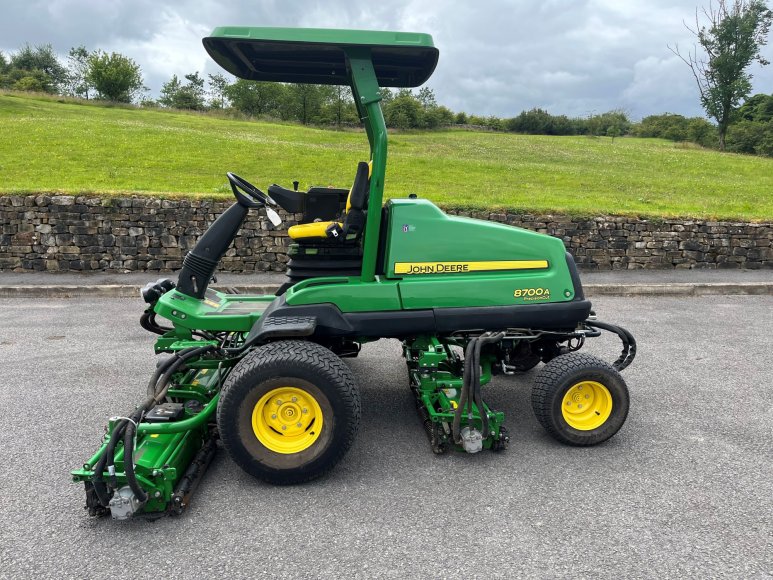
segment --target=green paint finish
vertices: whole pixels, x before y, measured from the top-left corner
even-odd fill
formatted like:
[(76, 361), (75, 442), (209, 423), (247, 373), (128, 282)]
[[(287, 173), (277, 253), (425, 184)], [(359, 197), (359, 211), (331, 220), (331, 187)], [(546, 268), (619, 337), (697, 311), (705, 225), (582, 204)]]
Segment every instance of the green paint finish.
[(371, 52), (380, 86), (401, 87), (415, 87), (425, 83), (437, 65), (438, 53), (429, 34), (419, 33), (334, 29), (250, 27), (221, 27), (215, 29), (209, 37), (203, 39), (204, 48), (218, 64), (237, 77), (260, 81), (348, 85), (347, 57), (352, 50), (365, 48)]
[[(412, 341), (403, 343), (403, 352), (408, 367), (411, 384), (421, 403), (426, 409), (431, 421), (435, 423), (443, 423), (449, 428), (454, 419), (455, 411), (458, 406), (463, 384), (463, 361), (451, 359), (447, 346), (451, 345), (442, 343), (435, 337), (420, 337)], [(491, 434), (483, 442), (484, 448), (490, 449), (499, 439), (504, 416), (503, 412), (492, 410), (484, 401), (482, 410), (473, 403), (472, 410), (472, 420), (468, 418), (467, 410), (462, 414), (461, 426), (469, 425), (482, 430), (481, 411), (488, 416)], [(482, 387), (490, 382), (492, 365), (495, 361), (489, 356), (482, 356), (480, 383)], [(460, 341), (457, 346), (465, 346), (464, 341)], [(446, 434), (447, 438), (450, 442), (450, 435)]]
[[(265, 309), (275, 297), (271, 295), (232, 295), (209, 290), (206, 299), (198, 300), (172, 289), (161, 297), (154, 307), (155, 313), (174, 323), (175, 327), (198, 330), (247, 332), (260, 317)], [(198, 343), (199, 347), (204, 343)]]
[(343, 312), (358, 312), (400, 310), (401, 304), (397, 281), (380, 280), (366, 283), (357, 278), (316, 278), (301, 283), (289, 289), (286, 294), (287, 304), (294, 306), (324, 303), (331, 303), (335, 305)]
[[(135, 471), (139, 483), (148, 494), (148, 500), (142, 511), (148, 513), (165, 511), (169, 507), (175, 488), (195, 455), (199, 451), (209, 435), (208, 423), (213, 420), (218, 403), (221, 374), (224, 378), (230, 370), (230, 366), (222, 370), (215, 368), (200, 368), (180, 373), (173, 378), (176, 388), (168, 390), (168, 396), (178, 401), (197, 400), (205, 405), (198, 414), (186, 408), (185, 419), (167, 423), (140, 423), (137, 430), (137, 445), (134, 453)], [(109, 437), (118, 422), (118, 418), (111, 418), (108, 427), (108, 434), (97, 453), (82, 467), (71, 472), (75, 482), (89, 482), (94, 477), (93, 469), (106, 448)], [(115, 454), (115, 480), (117, 488), (127, 485), (124, 463), (124, 449), (122, 441), (117, 444)], [(224, 365), (224, 361), (203, 361), (190, 361), (189, 365), (204, 364)], [(107, 471), (103, 474), (106, 481), (111, 481)], [(233, 361), (228, 358), (224, 366)]]
[[(348, 45), (373, 47), (386, 46), (407, 48), (416, 47), (430, 48), (434, 46), (431, 34), (419, 33), (346, 29), (298, 28), (268, 27), (239, 27), (227, 26), (215, 28), (209, 38), (216, 38), (261, 41), (266, 42), (288, 42), (347, 47)], [(295, 59), (302, 63), (306, 55), (300, 54)]]
[[(568, 287), (559, 269), (550, 269), (542, 272), (517, 272), (493, 274), (423, 275), (404, 280), (399, 285), (404, 309), (410, 309), (469, 307), (532, 304), (540, 304), (570, 300), (574, 295), (571, 280)], [(519, 290), (521, 295), (514, 296)], [(535, 296), (539, 290), (541, 296)]]
[(387, 158), (387, 131), (380, 103), (379, 81), (376, 77), (370, 50), (357, 48), (348, 50), (350, 66), (352, 92), (369, 140), (372, 165), (369, 192), (367, 216), (363, 245), (363, 261), (361, 275), (362, 282), (370, 282), (374, 280), (379, 242), (380, 226)]
[[(178, 481), (196, 453), (202, 447), (207, 428), (168, 434), (138, 434), (137, 445), (134, 455), (136, 476), (141, 486), (148, 494), (148, 501), (141, 510), (146, 513), (159, 512), (166, 510)], [(89, 482), (93, 476), (93, 468), (107, 445), (103, 445), (97, 454), (81, 468), (71, 472), (74, 482)], [(123, 443), (119, 443), (115, 455), (116, 481), (119, 488), (127, 485), (124, 469), (124, 454)], [(105, 471), (104, 476), (107, 481), (110, 475)]]
[[(388, 202), (389, 218), (386, 261), (388, 278), (403, 278), (399, 285), (403, 308), (414, 309), (437, 307), (458, 307), (532, 304), (567, 301), (574, 298), (574, 289), (561, 240), (546, 235), (515, 227), (474, 219), (447, 215), (429, 201), (420, 199), (397, 199)], [(457, 271), (452, 268), (460, 264), (485, 268), (484, 262), (547, 262), (547, 268), (482, 271)], [(453, 263), (446, 273), (395, 274), (395, 263), (420, 265), (424, 264)]]
[(218, 392), (207, 404), (203, 410), (189, 418), (167, 423), (140, 423), (137, 429), (138, 433), (161, 434), (166, 434), (179, 433), (205, 427), (209, 419), (213, 418), (216, 410), (220, 395)]

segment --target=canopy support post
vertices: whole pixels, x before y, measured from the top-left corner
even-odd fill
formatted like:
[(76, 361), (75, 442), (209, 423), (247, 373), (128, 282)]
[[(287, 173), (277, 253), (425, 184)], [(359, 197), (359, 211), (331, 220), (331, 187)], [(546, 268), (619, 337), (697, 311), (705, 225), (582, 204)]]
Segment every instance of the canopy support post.
[(387, 131), (380, 105), (381, 96), (378, 81), (374, 70), (370, 49), (366, 47), (347, 47), (345, 50), (349, 64), (348, 69), (353, 96), (360, 116), (364, 124), (370, 145), (372, 166), (366, 225), (365, 229), (361, 278), (362, 282), (372, 282), (375, 278), (375, 273), (379, 238), (387, 153)]

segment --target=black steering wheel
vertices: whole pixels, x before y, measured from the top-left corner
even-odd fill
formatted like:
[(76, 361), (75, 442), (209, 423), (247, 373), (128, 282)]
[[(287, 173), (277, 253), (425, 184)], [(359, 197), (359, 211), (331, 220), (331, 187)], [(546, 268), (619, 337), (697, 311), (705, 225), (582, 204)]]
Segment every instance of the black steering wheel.
[(249, 182), (233, 173), (228, 172), (227, 176), (234, 194), (240, 204), (246, 207), (252, 207), (277, 206), (277, 202)]

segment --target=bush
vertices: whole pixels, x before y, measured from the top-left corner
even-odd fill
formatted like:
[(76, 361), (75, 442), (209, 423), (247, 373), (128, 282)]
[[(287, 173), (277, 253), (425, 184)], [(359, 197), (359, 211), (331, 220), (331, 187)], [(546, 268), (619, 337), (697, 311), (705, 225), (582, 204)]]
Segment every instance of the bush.
[(773, 156), (773, 121), (763, 122), (758, 122), (743, 120), (730, 126), (727, 136), (726, 143), (727, 150), (734, 152), (769, 156)]
[(421, 119), (423, 115), (422, 107), (419, 101), (411, 95), (398, 95), (386, 106), (385, 119), (387, 126), (404, 130), (419, 127)]
[(687, 139), (692, 142), (707, 148), (718, 148), (718, 134), (716, 126), (704, 118), (696, 117), (688, 120), (687, 133)]
[(718, 142), (716, 126), (702, 117), (687, 118), (681, 115), (668, 113), (645, 117), (641, 122), (634, 126), (632, 131), (636, 136), (643, 137), (661, 138), (673, 141), (690, 141), (705, 147), (716, 147)]

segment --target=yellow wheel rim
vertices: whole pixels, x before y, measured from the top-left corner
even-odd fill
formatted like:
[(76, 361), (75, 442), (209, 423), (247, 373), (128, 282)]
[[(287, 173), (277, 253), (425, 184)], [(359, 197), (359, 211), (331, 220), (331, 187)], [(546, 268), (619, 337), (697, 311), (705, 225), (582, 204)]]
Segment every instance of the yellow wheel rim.
[(582, 381), (571, 387), (563, 397), (562, 406), (562, 415), (567, 424), (577, 430), (586, 431), (596, 429), (606, 422), (612, 412), (612, 397), (609, 391), (603, 384), (593, 381)]
[(261, 397), (252, 411), (252, 425), (255, 436), (266, 448), (277, 453), (286, 454), (298, 453), (312, 446), (319, 436), (323, 425), (323, 413), (317, 401), (308, 391), (293, 387), (280, 387), (270, 391)]

